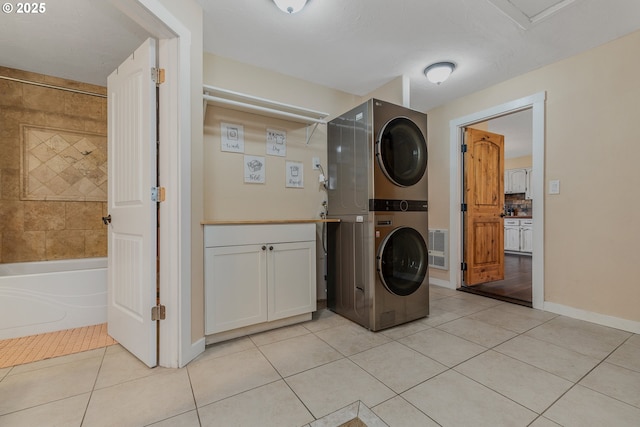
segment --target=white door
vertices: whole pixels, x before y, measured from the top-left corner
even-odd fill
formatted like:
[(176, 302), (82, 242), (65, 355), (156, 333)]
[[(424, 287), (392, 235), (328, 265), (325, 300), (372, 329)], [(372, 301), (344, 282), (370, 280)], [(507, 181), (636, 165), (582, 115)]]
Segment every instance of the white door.
[(157, 204), (151, 200), (151, 188), (157, 183), (156, 148), (156, 86), (151, 77), (151, 69), (156, 67), (156, 43), (154, 39), (148, 39), (116, 70), (108, 78), (108, 177), (109, 183), (108, 210), (111, 220), (108, 235), (108, 333), (124, 347), (150, 367), (157, 366), (157, 322), (151, 320), (151, 311), (157, 300), (156, 277), (157, 235)]

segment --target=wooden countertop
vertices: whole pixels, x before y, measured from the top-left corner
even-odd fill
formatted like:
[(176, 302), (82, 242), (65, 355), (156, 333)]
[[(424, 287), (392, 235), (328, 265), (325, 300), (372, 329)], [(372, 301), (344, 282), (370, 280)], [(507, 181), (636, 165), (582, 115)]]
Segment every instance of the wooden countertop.
[(240, 225), (263, 224), (284, 224), (307, 223), (331, 223), (340, 222), (340, 219), (284, 219), (280, 220), (239, 220), (235, 221), (229, 220), (206, 220), (201, 222), (201, 225)]
[(532, 219), (532, 216), (505, 216), (502, 218), (507, 219)]

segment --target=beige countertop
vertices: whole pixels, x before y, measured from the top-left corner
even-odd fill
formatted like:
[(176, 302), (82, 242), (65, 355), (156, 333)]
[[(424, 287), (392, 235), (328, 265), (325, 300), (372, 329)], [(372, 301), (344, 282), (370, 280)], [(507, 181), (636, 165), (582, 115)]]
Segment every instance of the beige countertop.
[(340, 222), (340, 219), (283, 219), (279, 220), (213, 220), (206, 220), (201, 222), (201, 225), (237, 225), (260, 224), (284, 224), (307, 223), (329, 223)]

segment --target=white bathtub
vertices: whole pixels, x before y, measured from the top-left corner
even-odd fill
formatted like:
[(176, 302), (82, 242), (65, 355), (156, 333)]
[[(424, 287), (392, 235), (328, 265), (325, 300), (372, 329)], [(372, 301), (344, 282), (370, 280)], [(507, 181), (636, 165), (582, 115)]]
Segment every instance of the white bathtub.
[(80, 259), (6, 264), (0, 264), (0, 339), (6, 339), (104, 323), (107, 316), (107, 258)]

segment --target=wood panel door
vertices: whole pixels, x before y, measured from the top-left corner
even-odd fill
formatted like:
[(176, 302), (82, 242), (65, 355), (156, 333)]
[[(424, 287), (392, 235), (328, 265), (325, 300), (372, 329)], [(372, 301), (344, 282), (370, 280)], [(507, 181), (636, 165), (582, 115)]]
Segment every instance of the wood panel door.
[(466, 268), (463, 273), (464, 283), (469, 286), (492, 281), (504, 279), (504, 228), (503, 224), (504, 202), (504, 136), (484, 131), (468, 128), (465, 130), (464, 177), (464, 203), (467, 207), (464, 216), (464, 261)]

